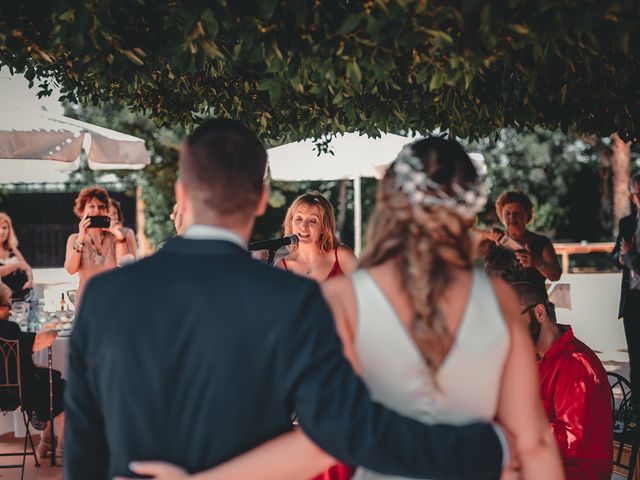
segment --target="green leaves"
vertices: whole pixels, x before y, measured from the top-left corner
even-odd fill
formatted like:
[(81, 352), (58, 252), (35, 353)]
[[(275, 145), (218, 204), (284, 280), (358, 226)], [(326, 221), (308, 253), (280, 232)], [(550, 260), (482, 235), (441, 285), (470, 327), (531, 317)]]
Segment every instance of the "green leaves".
[(338, 30), (338, 34), (344, 34), (349, 33), (356, 29), (359, 25), (363, 17), (359, 14), (350, 14), (344, 21)]
[(358, 63), (355, 58), (346, 64), (346, 72), (348, 77), (353, 84), (358, 85), (361, 83), (362, 78), (362, 74)]
[(640, 69), (638, 7), (636, 0), (617, 0), (540, 3), (515, 0), (495, 6), (474, 0), (433, 2), (401, 0), (294, 2), (283, 0), (204, 3), (200, 6), (173, 2), (115, 2), (94, 0), (79, 10), (74, 2), (7, 2), (0, 17), (0, 64), (28, 74), (32, 82), (39, 87), (46, 81), (60, 85), (63, 97), (85, 104), (118, 103), (150, 114), (162, 125), (182, 124), (190, 126), (209, 114), (233, 116), (255, 127), (263, 138), (278, 141), (347, 130), (426, 131), (441, 127), (459, 135), (485, 136), (506, 125), (519, 129), (535, 125), (606, 135), (615, 130), (626, 138), (640, 137), (640, 92), (636, 84)]

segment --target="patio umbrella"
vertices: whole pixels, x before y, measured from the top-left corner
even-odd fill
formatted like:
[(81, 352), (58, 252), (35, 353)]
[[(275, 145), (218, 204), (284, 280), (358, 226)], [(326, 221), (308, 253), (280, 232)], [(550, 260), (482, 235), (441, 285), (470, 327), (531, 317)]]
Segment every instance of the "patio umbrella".
[(330, 153), (318, 153), (315, 142), (309, 139), (280, 146), (268, 150), (271, 179), (285, 181), (333, 180), (347, 179), (354, 181), (354, 252), (359, 255), (362, 241), (361, 234), (362, 214), (360, 178), (365, 177), (378, 177), (376, 167), (392, 162), (403, 146), (413, 140), (399, 135), (382, 133), (379, 138), (371, 138), (356, 132), (337, 136), (330, 143)]
[(20, 109), (5, 110), (0, 118), (0, 159), (3, 163), (0, 169), (0, 181), (5, 183), (18, 178), (24, 179), (19, 181), (32, 181), (29, 172), (33, 173), (35, 177), (42, 176), (43, 172), (57, 172), (60, 178), (59, 170), (71, 170), (78, 167), (81, 150), (85, 150), (89, 167), (94, 170), (139, 169), (150, 163), (150, 157), (145, 147), (143, 139), (63, 116), (49, 114), (45, 112), (26, 112)]

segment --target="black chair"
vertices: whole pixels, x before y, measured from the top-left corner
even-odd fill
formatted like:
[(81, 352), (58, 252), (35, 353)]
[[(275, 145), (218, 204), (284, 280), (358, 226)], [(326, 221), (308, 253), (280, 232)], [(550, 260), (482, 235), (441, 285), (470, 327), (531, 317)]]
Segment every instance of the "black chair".
[[(613, 418), (613, 433), (614, 441), (618, 442), (618, 449), (612, 464), (628, 471), (627, 479), (632, 479), (634, 474), (640, 441), (640, 433), (638, 413), (631, 403), (632, 387), (629, 381), (621, 375), (611, 372), (607, 372), (611, 391), (611, 395)], [(628, 446), (630, 453), (627, 464), (624, 461), (624, 452), (625, 446)]]
[[(3, 414), (14, 411), (19, 407), (21, 410), (26, 432), (23, 449), (23, 452), (9, 453), (0, 453), (0, 456), (22, 456), (22, 464), (0, 465), (0, 468), (21, 468), (21, 480), (24, 478), (24, 474), (25, 462), (27, 455), (33, 455), (36, 467), (40, 466), (36, 454), (29, 427), (30, 423), (30, 419), (22, 404), (22, 388), (20, 372), (20, 356), (19, 341), (16, 339), (7, 339), (0, 337), (0, 385), (0, 409)], [(30, 442), (31, 450), (27, 450), (27, 442)]]

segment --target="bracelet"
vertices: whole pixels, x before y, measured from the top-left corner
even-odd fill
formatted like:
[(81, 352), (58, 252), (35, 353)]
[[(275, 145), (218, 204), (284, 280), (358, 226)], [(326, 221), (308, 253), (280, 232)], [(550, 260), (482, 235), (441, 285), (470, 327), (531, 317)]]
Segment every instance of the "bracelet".
[(82, 253), (84, 247), (84, 243), (77, 242), (79, 241), (77, 240), (74, 241), (73, 250), (79, 253)]

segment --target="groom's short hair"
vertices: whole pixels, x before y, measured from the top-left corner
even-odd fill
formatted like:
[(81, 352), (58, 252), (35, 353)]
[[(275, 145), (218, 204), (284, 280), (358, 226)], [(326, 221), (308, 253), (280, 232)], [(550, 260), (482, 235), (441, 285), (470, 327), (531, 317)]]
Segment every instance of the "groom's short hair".
[(252, 131), (237, 121), (226, 119), (209, 119), (193, 131), (184, 141), (179, 161), (180, 177), (195, 208), (203, 208), (224, 216), (245, 216), (253, 213), (262, 192), (264, 175), (266, 168), (267, 154), (263, 146)]

